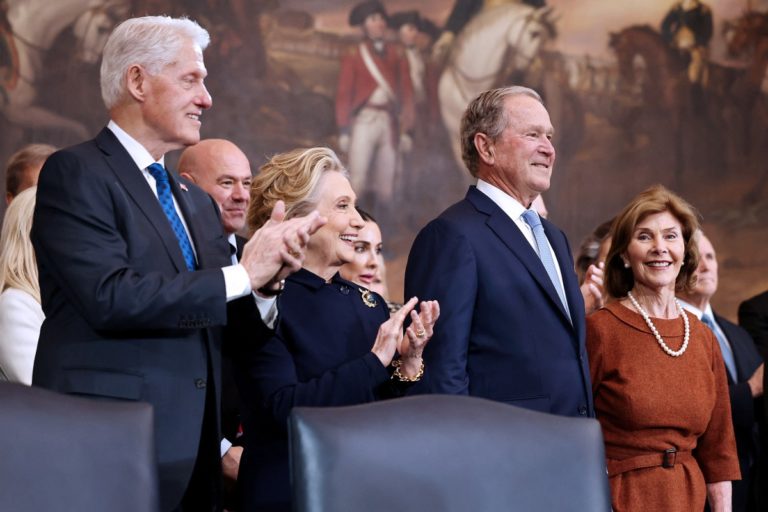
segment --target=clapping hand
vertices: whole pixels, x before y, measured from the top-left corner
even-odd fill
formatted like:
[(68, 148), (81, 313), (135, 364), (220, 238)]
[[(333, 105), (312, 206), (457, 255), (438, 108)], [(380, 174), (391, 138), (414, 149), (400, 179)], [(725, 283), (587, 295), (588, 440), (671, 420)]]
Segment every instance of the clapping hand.
[(259, 229), (253, 235), (249, 241), (245, 244), (240, 262), (246, 270), (249, 276), (253, 290), (271, 286), (301, 268), (304, 260), (306, 245), (311, 235), (327, 222), (316, 210), (305, 216), (284, 220), (285, 214), (285, 204), (279, 200), (274, 207), (269, 220)]

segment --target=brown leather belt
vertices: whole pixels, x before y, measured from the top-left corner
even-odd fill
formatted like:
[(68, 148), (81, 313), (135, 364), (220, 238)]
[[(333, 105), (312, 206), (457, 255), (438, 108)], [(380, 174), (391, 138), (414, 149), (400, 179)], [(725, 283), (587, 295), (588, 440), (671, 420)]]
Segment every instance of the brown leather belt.
[(660, 466), (667, 469), (672, 468), (677, 464), (693, 459), (691, 451), (679, 451), (673, 447), (662, 452), (636, 456), (620, 460), (614, 459), (607, 459), (608, 476), (612, 477), (629, 471)]

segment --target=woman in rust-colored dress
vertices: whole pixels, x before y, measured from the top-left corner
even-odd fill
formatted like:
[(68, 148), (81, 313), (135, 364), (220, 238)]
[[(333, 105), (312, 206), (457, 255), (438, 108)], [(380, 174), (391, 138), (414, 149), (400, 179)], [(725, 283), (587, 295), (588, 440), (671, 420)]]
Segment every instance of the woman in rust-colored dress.
[(606, 262), (605, 279), (606, 291), (614, 300), (587, 319), (587, 347), (590, 360), (595, 409), (603, 431), (614, 512), (637, 511), (691, 512), (703, 510), (707, 498), (713, 512), (731, 511), (731, 480), (739, 479), (740, 475), (731, 418), (727, 382), (718, 344), (712, 332), (693, 315), (686, 315), (675, 297), (675, 291), (692, 285), (692, 277), (698, 263), (698, 252), (692, 238), (698, 226), (695, 212), (686, 202), (663, 187), (655, 186), (638, 195), (615, 220), (612, 230), (613, 238)]

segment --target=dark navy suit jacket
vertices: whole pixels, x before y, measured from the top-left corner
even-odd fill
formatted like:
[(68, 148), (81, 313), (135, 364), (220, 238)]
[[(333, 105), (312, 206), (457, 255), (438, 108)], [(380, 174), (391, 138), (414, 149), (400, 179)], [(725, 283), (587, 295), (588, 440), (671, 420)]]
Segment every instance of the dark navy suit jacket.
[(733, 380), (729, 372), (727, 373), (732, 416), (737, 449), (742, 477), (740, 481), (733, 481), (733, 499), (734, 511), (746, 509), (750, 485), (754, 477), (754, 465), (759, 455), (759, 447), (757, 427), (757, 422), (762, 414), (762, 398), (753, 399), (747, 380), (752, 376), (763, 360), (748, 332), (744, 329), (722, 317), (715, 314), (715, 319), (725, 334), (733, 351), (737, 372), (737, 382)]
[(573, 324), (569, 319), (537, 254), (512, 220), (489, 197), (471, 186), (465, 199), (452, 206), (424, 228), (417, 237), (410, 252), (405, 277), (405, 297), (418, 296), (420, 300), (439, 300), (441, 312), (434, 333), (424, 352), (426, 370), (425, 379), (411, 391), (454, 394), (468, 394), (545, 412), (568, 416), (594, 416), (588, 364), (585, 349), (584, 305), (573, 266), (573, 261), (565, 234), (542, 218), (546, 234), (557, 256)]
[(228, 247), (215, 202), (200, 189), (186, 181), (183, 190), (173, 176), (170, 184), (188, 226), (201, 270), (188, 272), (179, 245), (159, 203), (136, 164), (111, 131), (103, 129), (94, 140), (55, 153), (46, 162), (40, 176), (31, 238), (37, 255), (43, 308), (46, 318), (42, 326), (34, 368), (33, 384), (65, 393), (148, 402), (154, 406), (156, 450), (159, 470), (161, 508), (167, 510), (177, 506), (185, 490), (198, 452), (209, 375), (218, 381), (220, 361), (220, 329), (227, 319), (225, 283), (220, 267), (230, 264)]
[(243, 402), (243, 414), (247, 443), (242, 457), (238, 482), (244, 497), (245, 511), (290, 510), (290, 497), (287, 436), (287, 418), (293, 406), (338, 406), (365, 403), (395, 395), (388, 371), (371, 351), (380, 325), (390, 317), (385, 301), (375, 293), (376, 307), (368, 307), (362, 299), (361, 287), (343, 279), (337, 274), (330, 283), (309, 271), (302, 269), (287, 278), (284, 291), (278, 300), (279, 318), (275, 336), (264, 344), (238, 357), (235, 363), (235, 371)]
[(768, 290), (742, 302), (739, 307), (738, 312), (739, 323), (751, 336), (764, 359), (768, 359)]

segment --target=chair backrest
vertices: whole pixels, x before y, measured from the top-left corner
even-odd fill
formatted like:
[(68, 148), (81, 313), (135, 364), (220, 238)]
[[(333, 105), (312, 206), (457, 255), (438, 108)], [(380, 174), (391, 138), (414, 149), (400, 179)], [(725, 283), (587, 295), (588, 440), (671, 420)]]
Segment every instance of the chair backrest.
[(69, 511), (94, 511), (129, 512), (157, 510), (158, 489), (153, 436), (153, 411), (150, 405), (143, 403), (100, 401), (64, 395), (24, 385), (0, 382), (0, 510)]
[(370, 512), (477, 511), (565, 511), (610, 512), (610, 500), (601, 430), (597, 420), (555, 416), (478, 398), (462, 396), (425, 395), (347, 407), (295, 408), (289, 420), (294, 510), (301, 512), (362, 511)]

